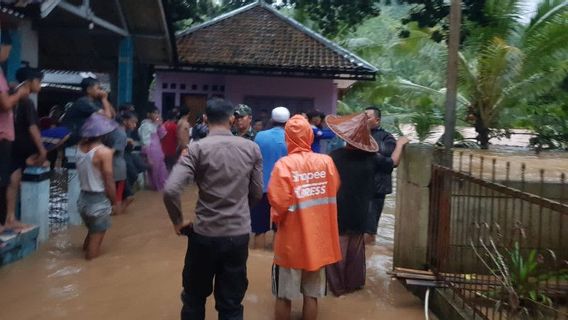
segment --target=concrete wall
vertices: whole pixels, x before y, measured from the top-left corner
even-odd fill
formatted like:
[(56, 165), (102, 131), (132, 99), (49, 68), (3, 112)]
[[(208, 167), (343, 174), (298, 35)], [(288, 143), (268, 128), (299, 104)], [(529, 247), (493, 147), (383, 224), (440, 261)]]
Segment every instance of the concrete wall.
[(429, 186), (431, 178), (431, 167), (434, 156), (434, 151), (432, 145), (418, 144), (410, 144), (405, 148), (402, 159), (397, 171), (397, 186), (395, 220), (394, 252), (393, 263), (394, 267), (400, 267), (421, 269), (428, 262), (427, 258), (429, 199)]
[(161, 71), (156, 73), (156, 81), (153, 96), (155, 104), (162, 109), (162, 92), (176, 93), (176, 105), (181, 105), (181, 94), (203, 94), (209, 96), (221, 95), (235, 103), (243, 103), (246, 96), (264, 96), (298, 98), (310, 98), (314, 100), (314, 107), (328, 114), (336, 112), (337, 98), (337, 91), (336, 84), (330, 79), (313, 79), (257, 76), (211, 74), (180, 72)]

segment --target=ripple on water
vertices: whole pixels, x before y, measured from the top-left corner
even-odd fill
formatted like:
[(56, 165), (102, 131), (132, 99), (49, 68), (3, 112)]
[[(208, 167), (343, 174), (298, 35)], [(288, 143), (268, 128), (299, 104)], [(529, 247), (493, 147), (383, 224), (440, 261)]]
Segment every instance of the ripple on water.
[(368, 257), (366, 262), (367, 264), (367, 268), (369, 268), (380, 274), (386, 274), (386, 273), (391, 271), (392, 269), (392, 258), (393, 257), (382, 254), (374, 254), (369, 257)]
[(73, 266), (66, 266), (48, 275), (48, 278), (61, 277), (63, 277), (80, 273), (82, 270), (82, 268)]
[(253, 303), (258, 303), (259, 301), (259, 297), (257, 295), (253, 294), (246, 294), (245, 299), (247, 301)]
[(78, 285), (70, 284), (62, 287), (58, 287), (50, 288), (49, 291), (49, 296), (59, 300), (68, 300), (73, 299), (79, 297), (79, 290), (77, 286)]

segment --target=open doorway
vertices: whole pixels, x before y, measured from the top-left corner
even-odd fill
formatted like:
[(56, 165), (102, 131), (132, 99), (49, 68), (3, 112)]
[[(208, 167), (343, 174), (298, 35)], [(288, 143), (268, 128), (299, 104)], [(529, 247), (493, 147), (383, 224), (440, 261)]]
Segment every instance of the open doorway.
[(176, 94), (172, 92), (166, 92), (162, 93), (162, 119), (166, 119), (166, 118), (169, 113), (175, 106), (175, 102)]
[(207, 103), (207, 95), (203, 94), (185, 94), (181, 96), (181, 103), (189, 108), (190, 114), (190, 122), (192, 126), (194, 126), (197, 118), (204, 114)]

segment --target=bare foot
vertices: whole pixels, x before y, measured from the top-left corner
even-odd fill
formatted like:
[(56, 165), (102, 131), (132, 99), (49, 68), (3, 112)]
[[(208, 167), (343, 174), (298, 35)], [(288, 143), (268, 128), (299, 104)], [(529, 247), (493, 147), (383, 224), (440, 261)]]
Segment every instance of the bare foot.
[(127, 211), (126, 210), (132, 203), (135, 199), (133, 196), (129, 196), (131, 197), (126, 198), (123, 204), (123, 212)]
[(87, 251), (89, 244), (89, 235), (88, 233), (84, 240), (82, 248), (82, 251), (85, 252)]
[(115, 216), (120, 215), (123, 213), (123, 208), (122, 203), (117, 203), (117, 204), (113, 206), (113, 209), (111, 215)]
[(15, 232), (20, 232), (24, 229), (31, 227), (31, 225), (25, 224), (17, 220), (13, 220), (9, 221), (6, 221), (5, 228), (10, 229), (11, 229)]

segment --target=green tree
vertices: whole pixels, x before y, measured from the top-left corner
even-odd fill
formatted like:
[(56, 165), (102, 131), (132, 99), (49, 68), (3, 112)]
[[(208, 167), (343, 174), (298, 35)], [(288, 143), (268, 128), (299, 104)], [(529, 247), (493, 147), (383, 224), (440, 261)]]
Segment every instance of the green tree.
[[(432, 33), (432, 39), (439, 42), (445, 38), (449, 27), (447, 24), (450, 10), (450, 2), (445, 0), (400, 0), (401, 3), (412, 5), (412, 8), (407, 16), (402, 19), (403, 24), (407, 24), (415, 21), (422, 28), (439, 26), (443, 27)], [(486, 0), (462, 0), (463, 14), (464, 20), (483, 25), (491, 22), (491, 19), (485, 15), (484, 8)], [(470, 32), (466, 25), (462, 32), (465, 38)], [(408, 36), (408, 31), (402, 31), (401, 36)]]
[[(313, 27), (328, 37), (334, 37), (343, 32), (350, 30), (361, 23), (366, 18), (380, 15), (380, 11), (374, 0), (286, 0), (282, 1), (270, 0), (263, 0), (267, 3), (272, 4), (280, 8), (290, 9), (291, 15), (301, 22)], [(194, 24), (203, 22), (216, 16), (255, 2), (257, 0), (223, 0), (219, 1), (207, 0), (168, 0), (168, 10), (177, 30), (182, 30)]]
[[(434, 119), (435, 115), (431, 110), (440, 113), (443, 101), (439, 96), (431, 93), (437, 91), (429, 88), (441, 88), (445, 83), (444, 79), (445, 63), (445, 47), (430, 40), (430, 34), (434, 28), (419, 28), (416, 23), (411, 23), (407, 28), (412, 31), (408, 38), (402, 39), (398, 37), (399, 31), (406, 27), (401, 23), (401, 18), (407, 16), (411, 6), (395, 4), (383, 7), (380, 16), (368, 19), (355, 30), (339, 40), (340, 44), (356, 53), (375, 66), (380, 70), (379, 77), (376, 82), (358, 82), (345, 98), (346, 102), (352, 106), (371, 104), (380, 105), (387, 114), (394, 116), (404, 123), (413, 122), (411, 117), (416, 111), (425, 114), (430, 114)], [(405, 88), (405, 84), (414, 88), (424, 88), (422, 92)], [(425, 107), (430, 108), (426, 112)]]
[(471, 38), (460, 56), (460, 91), (469, 101), (468, 109), (478, 134), (478, 140), (482, 148), (488, 148), (492, 128), (500, 128), (507, 120), (500, 117), (504, 111), (533, 104), (541, 97), (556, 90), (568, 74), (568, 2), (564, 0), (544, 0), (540, 2), (536, 13), (528, 25), (519, 22), (520, 0), (487, 0), (484, 10), (494, 23), (478, 26), (478, 35)]
[[(482, 148), (488, 148), (490, 137), (498, 133), (498, 129), (508, 128), (513, 122), (510, 116), (502, 117), (503, 113), (516, 114), (524, 108), (537, 108), (540, 99), (556, 91), (568, 73), (568, 2), (564, 0), (544, 0), (540, 2), (536, 14), (528, 24), (521, 23), (519, 17), (521, 0), (485, 0), (484, 14), (493, 23), (472, 24), (471, 28), (475, 31), (464, 44), (460, 54), (460, 66), (459, 107), (467, 113), (463, 116), (474, 125), (478, 134), (477, 139)], [(425, 42), (437, 28), (423, 28), (410, 24), (411, 28), (410, 36), (397, 46), (410, 52), (423, 53), (425, 48), (432, 47), (433, 41)], [(442, 99), (445, 92), (442, 86), (431, 86), (424, 83), (399, 78), (386, 83), (400, 92), (410, 91), (419, 94), (428, 94)], [(439, 50), (427, 50), (436, 61), (440, 61), (446, 51), (444, 43), (437, 43)], [(374, 89), (380, 95), (385, 95), (385, 85), (379, 85)]]
[(366, 18), (378, 16), (380, 13), (380, 7), (375, 0), (291, 0), (286, 3), (293, 6), (295, 10), (294, 17), (301, 22), (312, 21), (320, 32), (328, 37), (334, 38), (341, 34), (351, 30), (363, 22)]
[(167, 4), (167, 8), (170, 19), (173, 21), (176, 31), (183, 30), (194, 24), (201, 23), (220, 13), (220, 7), (211, 0), (168, 0)]

